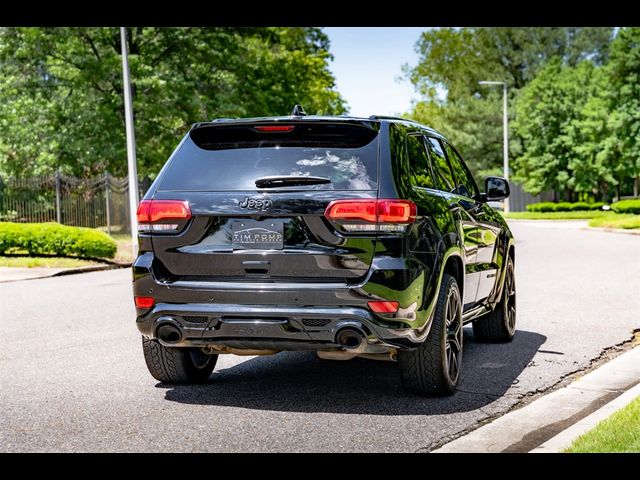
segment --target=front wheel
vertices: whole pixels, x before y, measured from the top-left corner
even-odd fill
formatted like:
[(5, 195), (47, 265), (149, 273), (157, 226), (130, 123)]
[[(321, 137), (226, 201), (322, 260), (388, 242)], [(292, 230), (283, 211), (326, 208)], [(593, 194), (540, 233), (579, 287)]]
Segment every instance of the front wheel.
[(515, 281), (514, 262), (510, 256), (507, 261), (502, 297), (500, 301), (493, 311), (473, 322), (473, 330), (475, 338), (480, 342), (499, 343), (506, 343), (511, 341), (515, 333), (516, 317), (516, 288)]
[(165, 347), (156, 341), (142, 337), (142, 342), (145, 361), (150, 374), (157, 380), (164, 383), (201, 383), (206, 381), (211, 374), (217, 361), (218, 354), (211, 355), (203, 353), (200, 349), (180, 347)]
[(454, 393), (459, 379), (462, 359), (463, 334), (462, 321), (462, 305), (459, 288), (454, 277), (444, 273), (442, 280), (432, 325), (426, 340), (415, 350), (398, 352), (398, 359), (403, 386), (408, 390), (415, 393), (433, 396), (442, 396)]

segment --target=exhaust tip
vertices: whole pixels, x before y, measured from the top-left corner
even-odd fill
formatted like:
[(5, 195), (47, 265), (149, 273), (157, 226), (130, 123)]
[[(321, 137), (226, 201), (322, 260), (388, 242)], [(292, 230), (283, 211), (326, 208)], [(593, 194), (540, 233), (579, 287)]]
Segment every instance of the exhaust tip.
[(336, 343), (338, 344), (347, 350), (356, 350), (364, 344), (365, 340), (363, 333), (353, 328), (344, 328), (338, 332), (336, 336)]
[(157, 338), (161, 340), (162, 342), (170, 344), (178, 343), (182, 338), (182, 334), (179, 328), (174, 325), (170, 324), (161, 324), (157, 329), (156, 334)]

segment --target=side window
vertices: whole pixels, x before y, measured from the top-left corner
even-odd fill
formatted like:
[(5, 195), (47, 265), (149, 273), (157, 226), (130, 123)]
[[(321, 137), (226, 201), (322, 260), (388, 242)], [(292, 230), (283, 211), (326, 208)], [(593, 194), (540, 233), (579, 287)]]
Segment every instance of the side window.
[(410, 169), (411, 185), (426, 188), (435, 188), (429, 164), (429, 161), (424, 140), (422, 135), (417, 134), (406, 136), (406, 146)]
[(446, 159), (442, 145), (438, 139), (431, 137), (426, 137), (427, 141), (426, 143), (429, 149), (429, 152), (436, 177), (437, 177), (437, 185), (440, 190), (448, 192), (453, 192), (455, 183), (448, 163)]
[(474, 180), (472, 176), (461, 158), (453, 148), (448, 143), (444, 143), (448, 158), (456, 180), (454, 193), (472, 198), (476, 196), (479, 192)]

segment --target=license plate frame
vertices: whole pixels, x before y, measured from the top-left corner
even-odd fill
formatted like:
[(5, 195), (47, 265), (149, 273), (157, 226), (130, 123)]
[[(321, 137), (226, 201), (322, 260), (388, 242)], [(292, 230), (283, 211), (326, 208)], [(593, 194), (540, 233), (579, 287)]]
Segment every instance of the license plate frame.
[(284, 225), (282, 221), (276, 220), (237, 220), (232, 223), (232, 237), (231, 242), (233, 250), (282, 250), (284, 247)]

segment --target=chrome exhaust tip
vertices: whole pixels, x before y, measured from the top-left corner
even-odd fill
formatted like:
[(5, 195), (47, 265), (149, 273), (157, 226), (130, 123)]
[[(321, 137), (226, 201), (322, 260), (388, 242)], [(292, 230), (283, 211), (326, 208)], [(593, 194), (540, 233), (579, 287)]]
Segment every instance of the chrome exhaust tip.
[(182, 339), (182, 332), (177, 326), (170, 323), (163, 323), (158, 326), (156, 332), (156, 337), (162, 342), (166, 344), (174, 344), (179, 343)]

